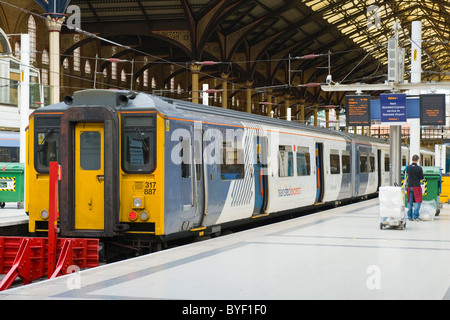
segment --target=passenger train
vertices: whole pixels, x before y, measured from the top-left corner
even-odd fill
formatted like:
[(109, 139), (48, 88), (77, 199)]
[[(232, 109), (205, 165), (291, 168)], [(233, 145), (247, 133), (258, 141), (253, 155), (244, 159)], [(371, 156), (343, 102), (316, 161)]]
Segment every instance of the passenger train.
[(48, 205), (49, 161), (58, 161), (62, 168), (62, 177), (59, 188), (59, 223), (60, 235), (66, 237), (97, 237), (144, 247), (178, 238), (218, 233), (227, 226), (254, 222), (262, 218), (327, 204), (333, 204), (374, 195), (380, 186), (388, 184), (390, 163), (388, 141), (305, 125), (253, 114), (127, 91), (94, 89), (79, 91), (61, 103), (40, 108), (31, 114), (27, 133), (26, 210), (29, 214), (29, 231), (33, 233), (46, 232), (48, 228)]
[(20, 138), (20, 132), (0, 131), (0, 162), (19, 162)]

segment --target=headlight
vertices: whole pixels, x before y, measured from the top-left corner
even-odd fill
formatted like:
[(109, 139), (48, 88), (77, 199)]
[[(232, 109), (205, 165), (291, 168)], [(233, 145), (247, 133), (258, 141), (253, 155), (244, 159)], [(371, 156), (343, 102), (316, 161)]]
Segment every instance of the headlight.
[(140, 212), (140, 216), (139, 214), (141, 220), (144, 221), (148, 219), (149, 217), (148, 213), (145, 211)]
[(141, 198), (137, 197), (136, 196), (133, 200), (133, 207), (136, 208), (141, 208), (143, 204), (143, 202)]
[(48, 219), (49, 215), (49, 214), (47, 210), (42, 210), (40, 214), (42, 219)]

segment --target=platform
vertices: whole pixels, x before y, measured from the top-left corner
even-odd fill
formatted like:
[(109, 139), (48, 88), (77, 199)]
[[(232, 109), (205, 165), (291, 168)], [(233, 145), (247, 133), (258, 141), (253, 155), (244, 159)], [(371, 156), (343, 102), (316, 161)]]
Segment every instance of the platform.
[(405, 230), (379, 228), (379, 199), (373, 199), (261, 227), (194, 243), (60, 277), (1, 292), (0, 299), (118, 299), (259, 300), (322, 299), (450, 299), (450, 207), (446, 204), (434, 221), (408, 222)]
[(21, 234), (28, 230), (28, 217), (26, 214), (24, 209), (17, 209), (17, 203), (10, 202), (6, 203), (4, 208), (0, 208), (0, 236), (5, 235), (12, 235)]

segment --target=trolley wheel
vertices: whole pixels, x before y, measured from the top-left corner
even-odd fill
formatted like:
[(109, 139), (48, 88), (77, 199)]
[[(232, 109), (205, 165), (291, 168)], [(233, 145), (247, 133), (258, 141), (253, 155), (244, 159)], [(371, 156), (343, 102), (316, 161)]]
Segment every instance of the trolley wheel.
[(404, 230), (405, 229), (405, 225), (407, 224), (401, 223), (400, 222), (400, 226), (399, 226), (401, 230)]
[(383, 230), (384, 225), (381, 223), (380, 224), (380, 230)]
[(435, 215), (435, 216), (439, 216), (440, 212), (440, 209), (437, 209)]
[(5, 202), (0, 202), (0, 208), (4, 208), (5, 206)]

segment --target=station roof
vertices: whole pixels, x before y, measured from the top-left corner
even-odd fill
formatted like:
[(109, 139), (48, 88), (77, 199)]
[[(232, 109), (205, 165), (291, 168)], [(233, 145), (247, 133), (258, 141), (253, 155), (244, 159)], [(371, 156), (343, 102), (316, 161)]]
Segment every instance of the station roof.
[[(253, 87), (282, 86), (289, 83), (295, 86), (315, 82), (324, 82), (329, 70), (335, 82), (346, 83), (364, 82), (369, 83), (381, 83), (387, 79), (387, 39), (394, 36), (393, 25), (396, 20), (400, 23), (399, 36), (400, 44), (406, 48), (405, 61), (406, 70), (405, 79), (409, 79), (411, 22), (418, 20), (422, 21), (423, 52), (422, 57), (423, 81), (431, 80), (438, 81), (450, 79), (450, 2), (443, 0), (404, 0), (400, 1), (350, 0), (157, 0), (73, 0), (69, 3), (81, 7), (82, 29), (144, 52), (155, 58), (159, 57), (169, 61), (185, 62), (192, 61), (204, 61), (233, 62), (241, 80), (253, 80)], [(317, 88), (296, 88), (294, 95), (301, 95), (322, 103), (339, 103), (343, 96), (323, 93)], [(204, 69), (212, 73), (227, 72), (227, 66)], [(319, 54), (313, 59), (288, 59), (294, 57), (312, 57), (311, 54)]]

